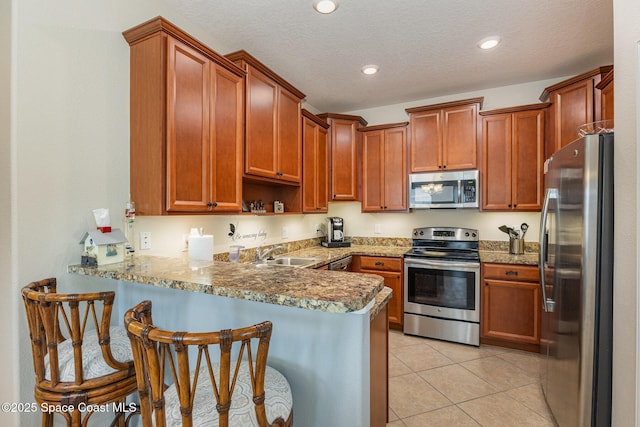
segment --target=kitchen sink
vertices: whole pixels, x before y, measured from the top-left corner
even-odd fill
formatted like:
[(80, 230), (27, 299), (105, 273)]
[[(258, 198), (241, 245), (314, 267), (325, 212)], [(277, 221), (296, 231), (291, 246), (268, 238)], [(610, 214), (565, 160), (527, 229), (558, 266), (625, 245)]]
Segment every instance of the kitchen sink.
[(276, 266), (280, 266), (297, 267), (301, 268), (309, 266), (320, 261), (320, 258), (298, 257), (280, 257), (274, 259), (254, 262), (258, 267), (275, 265)]

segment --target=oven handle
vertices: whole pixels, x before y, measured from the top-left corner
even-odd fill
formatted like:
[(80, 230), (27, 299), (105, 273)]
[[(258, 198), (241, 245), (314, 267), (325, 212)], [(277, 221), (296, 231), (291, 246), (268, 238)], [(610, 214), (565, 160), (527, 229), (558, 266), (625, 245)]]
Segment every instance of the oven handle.
[(472, 269), (480, 267), (480, 263), (472, 262), (459, 262), (443, 261), (445, 262), (431, 260), (427, 260), (405, 259), (405, 264), (408, 266), (414, 265), (418, 267), (432, 267), (455, 268)]

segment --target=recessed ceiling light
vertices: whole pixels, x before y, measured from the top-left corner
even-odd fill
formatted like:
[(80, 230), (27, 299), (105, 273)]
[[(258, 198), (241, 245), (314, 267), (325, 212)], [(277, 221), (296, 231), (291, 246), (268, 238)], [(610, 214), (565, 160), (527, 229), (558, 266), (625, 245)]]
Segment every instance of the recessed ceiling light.
[(478, 42), (478, 47), (484, 50), (486, 50), (491, 49), (495, 47), (499, 44), (501, 40), (500, 37), (496, 36), (492, 36), (483, 39)]
[(366, 65), (361, 68), (361, 72), (366, 75), (372, 75), (377, 73), (379, 69), (380, 68), (376, 65), (372, 64), (370, 65)]
[(316, 0), (313, 4), (314, 9), (318, 12), (324, 14), (329, 14), (333, 12), (337, 9), (338, 5), (339, 4), (335, 1), (331, 0)]

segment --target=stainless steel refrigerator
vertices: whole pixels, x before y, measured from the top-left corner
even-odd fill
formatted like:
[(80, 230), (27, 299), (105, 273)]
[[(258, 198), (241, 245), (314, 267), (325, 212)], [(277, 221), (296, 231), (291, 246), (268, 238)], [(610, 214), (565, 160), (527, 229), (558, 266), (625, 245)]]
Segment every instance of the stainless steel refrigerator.
[(541, 216), (540, 239), (540, 265), (543, 312), (542, 319), (541, 350), (546, 356), (546, 369), (542, 370), (542, 387), (547, 403), (560, 427), (611, 426), (611, 416), (613, 277), (613, 133), (588, 135), (571, 143), (551, 156), (545, 176), (545, 198)]

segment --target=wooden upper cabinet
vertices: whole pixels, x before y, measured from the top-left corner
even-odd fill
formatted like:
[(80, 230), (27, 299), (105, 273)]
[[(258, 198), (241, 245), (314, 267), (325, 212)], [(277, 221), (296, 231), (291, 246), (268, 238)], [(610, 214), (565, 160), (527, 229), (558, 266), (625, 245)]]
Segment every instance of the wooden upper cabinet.
[(176, 40), (168, 38), (167, 92), (168, 96), (167, 115), (171, 119), (167, 121), (167, 211), (206, 211), (211, 196), (209, 126), (209, 98), (210, 62), (205, 56)]
[(360, 129), (363, 135), (362, 146), (362, 212), (403, 211), (407, 210), (407, 168), (406, 129), (408, 122), (369, 127)]
[(361, 127), (366, 126), (367, 122), (361, 117), (357, 116), (328, 113), (324, 113), (317, 116), (326, 121), (330, 126), (329, 130), (330, 166), (329, 199), (335, 201), (354, 201), (359, 200), (359, 174), (360, 168), (359, 155), (360, 135), (357, 130)]
[(601, 100), (599, 91), (596, 87), (604, 75), (614, 68), (611, 66), (603, 66), (567, 80), (558, 83), (545, 89), (540, 97), (540, 101), (547, 101), (551, 103), (548, 128), (548, 136), (545, 151), (545, 157), (549, 158), (552, 154), (573, 141), (579, 138), (578, 129), (581, 125), (601, 120)]
[(248, 53), (241, 50), (225, 56), (247, 72), (245, 88), (246, 103), (245, 116), (246, 135), (245, 148), (245, 176), (285, 184), (300, 184), (302, 177), (301, 101), (306, 96)]
[(159, 16), (124, 32), (124, 36), (130, 46), (130, 193), (140, 215), (160, 215), (170, 213), (241, 211), (241, 166), (243, 133), (242, 123), (243, 101), (242, 86), (244, 72), (229, 61)]
[(210, 135), (212, 158), (213, 195), (211, 199), (213, 203), (212, 209), (216, 212), (236, 212), (242, 210), (242, 170), (244, 129), (242, 117), (244, 104), (243, 78), (219, 66), (215, 66), (212, 70), (212, 86), (210, 100)]
[(481, 158), (482, 210), (499, 210), (540, 211), (542, 202), (543, 180), (545, 113), (549, 103), (522, 106), (484, 112), (480, 113), (482, 117), (482, 154)]
[(328, 143), (328, 133), (327, 129), (329, 125), (308, 111), (303, 109), (303, 124), (302, 128), (303, 136), (303, 169), (302, 192), (302, 211), (305, 213), (326, 213), (328, 210), (328, 168), (329, 164), (328, 159), (329, 152)]
[(596, 89), (600, 90), (601, 106), (600, 120), (607, 120), (611, 121), (610, 126), (612, 129), (614, 126), (614, 81), (613, 83), (614, 74), (613, 69), (606, 74), (596, 86)]
[(409, 165), (411, 173), (430, 172), (434, 171), (475, 169), (477, 165), (477, 133), (478, 113), (483, 101), (483, 97), (406, 109), (410, 117), (410, 134)]

